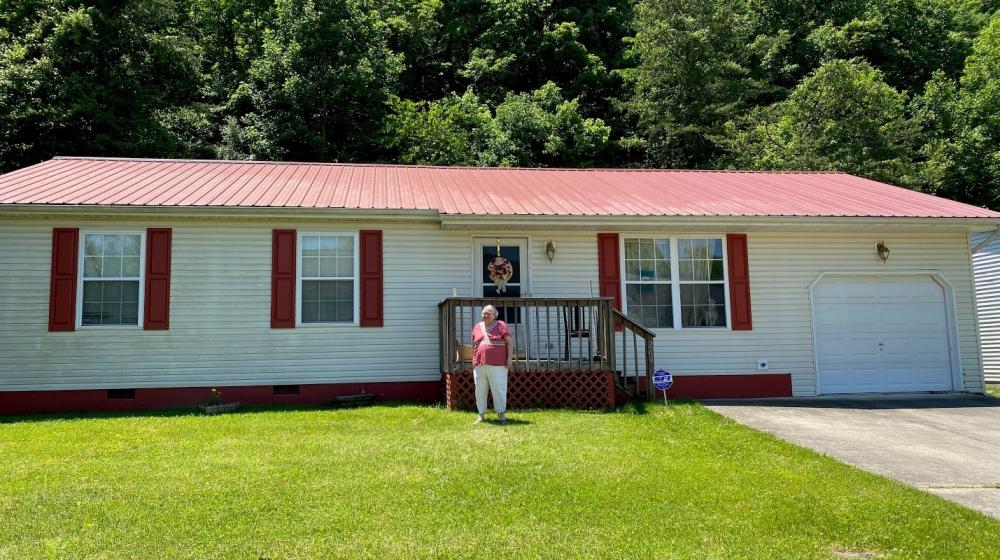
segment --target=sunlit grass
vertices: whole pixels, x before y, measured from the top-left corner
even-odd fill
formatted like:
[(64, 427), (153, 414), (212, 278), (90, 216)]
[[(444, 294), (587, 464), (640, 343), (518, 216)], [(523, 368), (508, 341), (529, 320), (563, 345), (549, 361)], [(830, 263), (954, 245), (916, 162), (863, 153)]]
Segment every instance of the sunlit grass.
[(654, 405), (608, 413), (549, 411), (513, 412), (511, 425), (472, 425), (472, 415), (423, 406), (381, 406), (352, 410), (264, 410), (212, 417), (184, 414), (61, 419), (21, 417), (0, 425), (0, 558), (204, 559), (419, 558), (832, 558), (833, 551), (875, 551), (887, 558), (996, 558), (1000, 522), (908, 487), (853, 468), (726, 420), (696, 404)]

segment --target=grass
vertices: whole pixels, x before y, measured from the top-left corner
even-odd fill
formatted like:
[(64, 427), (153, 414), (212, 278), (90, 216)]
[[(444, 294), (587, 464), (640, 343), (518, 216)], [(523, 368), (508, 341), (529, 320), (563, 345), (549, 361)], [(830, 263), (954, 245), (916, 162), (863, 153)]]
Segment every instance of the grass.
[(423, 406), (381, 406), (352, 410), (263, 410), (212, 417), (184, 413), (73, 418), (17, 417), (0, 424), (0, 559), (69, 558), (140, 559), (473, 558), (832, 558), (837, 551), (881, 553), (884, 558), (996, 558), (1000, 522), (909, 487), (861, 471), (733, 423), (696, 404), (681, 403), (602, 413), (563, 411), (515, 412), (509, 425), (471, 425), (472, 415)]
[(987, 384), (987, 393), (995, 397), (1000, 398), (1000, 384)]

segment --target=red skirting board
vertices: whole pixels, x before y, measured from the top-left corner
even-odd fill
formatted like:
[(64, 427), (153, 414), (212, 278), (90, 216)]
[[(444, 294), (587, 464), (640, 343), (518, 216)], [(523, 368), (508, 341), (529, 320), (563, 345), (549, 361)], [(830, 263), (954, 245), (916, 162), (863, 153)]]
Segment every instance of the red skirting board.
[[(722, 375), (673, 375), (673, 384), (666, 394), (669, 399), (729, 399), (792, 397), (791, 373), (770, 373), (768, 374)], [(654, 398), (662, 399), (663, 392), (656, 390)], [(640, 386), (645, 390), (645, 378), (640, 378)]]
[[(22, 391), (0, 392), (0, 415), (12, 414), (90, 412), (125, 411), (193, 407), (205, 401), (208, 397), (211, 387), (185, 387), (181, 388), (135, 388), (133, 399), (109, 399), (108, 389), (39, 391)], [(222, 394), (222, 402), (239, 402), (243, 405), (267, 405), (278, 404), (301, 405), (325, 405), (335, 396), (359, 394), (363, 392), (376, 395), (378, 400), (395, 401), (440, 402), (442, 398), (442, 385), (440, 381), (423, 381), (419, 382), (387, 382), (324, 384), (300, 384), (298, 394), (275, 394), (274, 385), (246, 386), (215, 386)]]

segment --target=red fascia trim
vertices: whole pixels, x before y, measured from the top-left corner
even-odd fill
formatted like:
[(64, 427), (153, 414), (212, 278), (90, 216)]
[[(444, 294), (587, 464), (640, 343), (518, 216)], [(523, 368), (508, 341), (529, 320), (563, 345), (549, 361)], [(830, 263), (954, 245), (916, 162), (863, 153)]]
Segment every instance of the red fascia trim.
[[(791, 373), (772, 373), (770, 374), (702, 375), (673, 375), (673, 384), (666, 394), (669, 399), (730, 399), (792, 397)], [(645, 391), (645, 378), (639, 378), (640, 390)], [(653, 397), (662, 399), (663, 393), (656, 389)]]
[[(15, 414), (133, 411), (172, 408), (194, 407), (207, 399), (211, 387), (182, 387), (178, 388), (135, 388), (135, 399), (108, 399), (106, 389), (38, 391), (18, 391), (0, 392), (0, 415)], [(296, 395), (273, 395), (273, 385), (237, 386), (215, 386), (222, 394), (223, 402), (239, 402), (244, 405), (326, 405), (334, 396), (351, 395), (362, 393), (375, 394), (379, 401), (412, 401), (429, 403), (440, 402), (442, 398), (442, 381), (423, 381), (419, 382), (385, 382), (300, 385), (300, 393)]]

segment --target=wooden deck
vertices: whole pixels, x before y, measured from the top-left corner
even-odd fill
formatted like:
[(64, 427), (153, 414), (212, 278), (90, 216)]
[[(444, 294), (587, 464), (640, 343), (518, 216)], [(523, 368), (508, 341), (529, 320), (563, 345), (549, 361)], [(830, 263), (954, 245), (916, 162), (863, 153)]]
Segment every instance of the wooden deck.
[(509, 383), (509, 402), (535, 406), (597, 407), (615, 405), (616, 394), (639, 397), (639, 377), (647, 377), (643, 387), (650, 387), (653, 368), (653, 339), (655, 335), (614, 309), (612, 298), (455, 298), (447, 298), (439, 304), (441, 352), (440, 360), (447, 387), (464, 389), (448, 389), (448, 407), (461, 408), (468, 404), (467, 386), (471, 383), (472, 359), (471, 330), (480, 320), (482, 306), (493, 305), (498, 309), (499, 318), (507, 323), (515, 343), (515, 357)]

